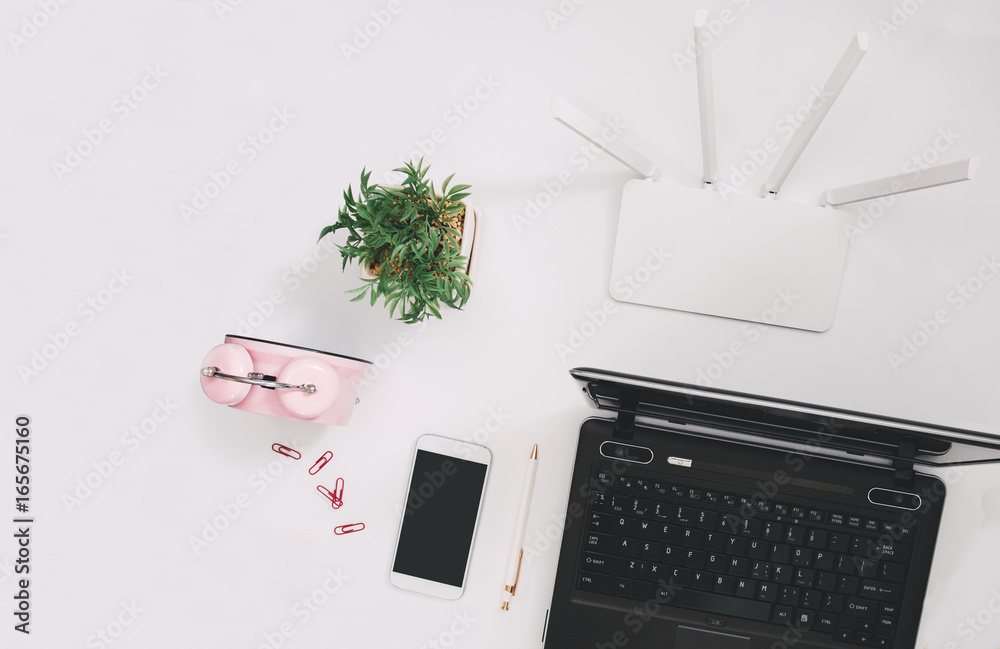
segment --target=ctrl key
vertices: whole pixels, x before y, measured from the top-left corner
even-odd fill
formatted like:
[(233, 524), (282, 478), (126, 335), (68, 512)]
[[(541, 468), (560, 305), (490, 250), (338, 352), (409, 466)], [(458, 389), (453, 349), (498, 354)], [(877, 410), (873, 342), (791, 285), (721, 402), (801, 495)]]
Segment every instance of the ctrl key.
[(578, 587), (581, 590), (606, 594), (610, 592), (611, 586), (611, 576), (588, 572), (579, 572)]

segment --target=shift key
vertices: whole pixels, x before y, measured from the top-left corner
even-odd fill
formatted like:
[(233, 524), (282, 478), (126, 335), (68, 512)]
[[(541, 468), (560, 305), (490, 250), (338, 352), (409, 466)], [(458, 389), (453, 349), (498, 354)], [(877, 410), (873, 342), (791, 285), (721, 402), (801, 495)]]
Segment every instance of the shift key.
[(623, 557), (619, 557), (591, 552), (584, 552), (581, 567), (582, 570), (620, 576), (623, 573), (625, 560)]

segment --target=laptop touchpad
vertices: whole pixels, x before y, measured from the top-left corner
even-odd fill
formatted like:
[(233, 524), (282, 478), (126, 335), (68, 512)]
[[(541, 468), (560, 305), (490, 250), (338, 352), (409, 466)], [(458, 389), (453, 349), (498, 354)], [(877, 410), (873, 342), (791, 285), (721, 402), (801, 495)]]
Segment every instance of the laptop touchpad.
[(679, 626), (676, 635), (674, 649), (748, 649), (750, 645), (750, 637), (729, 634), (683, 626)]

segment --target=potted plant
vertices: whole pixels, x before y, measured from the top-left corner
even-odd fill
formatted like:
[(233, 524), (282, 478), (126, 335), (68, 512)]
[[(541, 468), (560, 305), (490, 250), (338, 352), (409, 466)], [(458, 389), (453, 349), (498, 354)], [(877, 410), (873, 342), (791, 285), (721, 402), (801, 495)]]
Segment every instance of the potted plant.
[(460, 310), (469, 298), (472, 283), (469, 274), (478, 210), (465, 201), (469, 185), (450, 185), (453, 175), (444, 180), (439, 194), (426, 179), (429, 168), (421, 160), (414, 165), (411, 161), (394, 170), (405, 175), (400, 187), (369, 184), (370, 172), (362, 170), (359, 194), (356, 199), (350, 186), (343, 194), (344, 206), (340, 209), (336, 223), (324, 227), (319, 238), (345, 228), (348, 233), (345, 245), (338, 245), (345, 269), (348, 262), (357, 258), (364, 285), (348, 292), (357, 294), (351, 301), (358, 301), (368, 296), (373, 306), (381, 295), (393, 318), (397, 310), (403, 323), (421, 322), (431, 315), (441, 319), (441, 304)]

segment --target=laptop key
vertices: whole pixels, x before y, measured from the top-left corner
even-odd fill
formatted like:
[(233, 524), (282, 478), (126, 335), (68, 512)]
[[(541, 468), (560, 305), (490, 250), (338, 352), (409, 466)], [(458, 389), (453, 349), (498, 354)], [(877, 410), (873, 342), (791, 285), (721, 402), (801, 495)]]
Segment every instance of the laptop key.
[(706, 550), (713, 552), (722, 552), (726, 550), (727, 544), (727, 537), (721, 533), (715, 532), (706, 532), (704, 539), (704, 546)]
[(693, 573), (691, 570), (683, 568), (676, 568), (671, 571), (669, 582), (674, 586), (678, 588), (684, 588), (690, 586), (693, 580)]
[(795, 628), (805, 631), (812, 630), (814, 623), (815, 614), (811, 611), (799, 609), (794, 612), (792, 623)]
[(827, 549), (836, 553), (846, 553), (849, 549), (850, 536), (848, 534), (840, 533), (830, 533), (829, 536), (828, 545)]
[(610, 510), (612, 513), (619, 514), (630, 512), (632, 504), (633, 498), (620, 494), (618, 495), (612, 495), (610, 502)]
[(612, 552), (621, 557), (633, 558), (638, 556), (640, 543), (637, 539), (626, 537), (617, 537), (612, 547)]
[(879, 572), (879, 577), (884, 580), (896, 583), (901, 583), (904, 581), (906, 572), (906, 566), (904, 565), (887, 562), (883, 562), (880, 567)]
[(765, 560), (769, 557), (771, 544), (763, 540), (754, 539), (749, 542), (748, 546), (747, 555), (752, 559)]
[(631, 598), (645, 601), (653, 599), (657, 591), (657, 584), (652, 582), (637, 580), (632, 581)]
[(832, 634), (836, 628), (837, 616), (832, 614), (820, 612), (815, 615), (813, 629), (812, 630), (828, 634)]
[(762, 538), (767, 541), (776, 542), (784, 540), (785, 530), (785, 526), (781, 523), (770, 521), (764, 523), (762, 531)]
[(646, 575), (645, 574), (647, 569), (646, 562), (635, 559), (630, 559), (625, 561), (624, 573), (626, 577), (633, 578), (640, 578)]
[(592, 505), (592, 511), (606, 512), (610, 511), (610, 497), (605, 492), (595, 492), (590, 496), (590, 501)]
[(611, 578), (611, 594), (627, 598), (631, 596), (632, 580), (615, 577)]
[(646, 520), (639, 520), (636, 532), (640, 539), (653, 541), (657, 539), (658, 533), (658, 526), (653, 522)]
[(898, 542), (884, 535), (871, 543), (871, 552), (865, 555), (884, 560), (898, 562), (906, 562), (909, 558), (911, 547), (910, 545)]
[(819, 572), (816, 578), (814, 586), (819, 590), (826, 592), (832, 592), (836, 590), (838, 579), (836, 575), (830, 572)]
[(650, 510), (652, 505), (651, 501), (644, 499), (633, 499), (631, 509), (632, 515), (639, 517), (645, 517)]
[(664, 547), (662, 544), (651, 542), (645, 542), (640, 544), (639, 549), (639, 557), (642, 559), (655, 560), (659, 560), (663, 557)]
[(796, 525), (792, 525), (787, 528), (783, 541), (791, 545), (802, 545), (805, 539), (806, 531), (804, 527)]
[(771, 620), (772, 605), (769, 603), (683, 588), (674, 592), (668, 603), (674, 606), (729, 616), (766, 622)]
[(813, 557), (813, 567), (817, 570), (827, 572), (832, 571), (834, 567), (835, 555), (831, 552), (823, 550), (817, 550)]
[(621, 557), (590, 552), (585, 552), (582, 561), (582, 566), (586, 571), (598, 572), (613, 575), (622, 575), (626, 560)]
[(790, 625), (792, 621), (793, 610), (790, 606), (780, 605), (775, 605), (773, 615), (771, 621), (776, 624), (786, 625)]
[(822, 550), (826, 548), (828, 534), (826, 531), (813, 529), (808, 532), (805, 543), (806, 547), (813, 549)]
[(844, 613), (865, 619), (873, 619), (877, 616), (878, 606), (877, 602), (870, 600), (854, 597), (848, 597), (845, 604)]
[(735, 596), (751, 599), (755, 596), (757, 588), (757, 583), (755, 580), (747, 579), (736, 579)]
[(587, 533), (585, 536), (585, 546), (587, 550), (598, 552), (607, 552), (611, 547), (615, 537), (609, 534), (595, 533)]
[(837, 641), (853, 643), (854, 641), (854, 632), (851, 630), (841, 628), (836, 630), (833, 637)]
[(614, 528), (613, 531), (619, 534), (629, 536), (635, 536), (637, 529), (637, 519), (629, 517), (618, 517), (612, 519)]
[(668, 545), (664, 547), (662, 558), (663, 557), (664, 562), (675, 565), (683, 565), (687, 552), (678, 546)]
[(588, 572), (580, 572), (577, 583), (577, 587), (581, 590), (606, 594), (610, 592), (612, 583), (612, 577), (608, 575)]
[(713, 589), (715, 593), (726, 595), (735, 595), (736, 579), (733, 577), (725, 575), (717, 575), (715, 578), (714, 587)]
[(821, 610), (825, 612), (835, 614), (840, 613), (843, 608), (844, 596), (832, 594), (827, 594), (822, 598), (821, 605)]
[(604, 532), (611, 532), (615, 522), (614, 518), (610, 514), (596, 513), (592, 513), (590, 517), (589, 526), (589, 530), (598, 530)]

